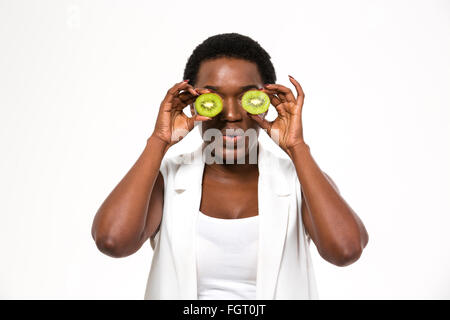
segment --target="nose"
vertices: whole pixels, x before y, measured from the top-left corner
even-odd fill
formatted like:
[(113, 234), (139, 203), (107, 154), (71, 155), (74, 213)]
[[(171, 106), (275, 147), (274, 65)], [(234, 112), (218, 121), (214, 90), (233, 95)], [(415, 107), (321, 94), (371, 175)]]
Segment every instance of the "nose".
[(238, 99), (234, 97), (228, 97), (223, 99), (223, 109), (221, 113), (220, 114), (220, 119), (223, 121), (233, 122), (242, 120), (242, 111)]

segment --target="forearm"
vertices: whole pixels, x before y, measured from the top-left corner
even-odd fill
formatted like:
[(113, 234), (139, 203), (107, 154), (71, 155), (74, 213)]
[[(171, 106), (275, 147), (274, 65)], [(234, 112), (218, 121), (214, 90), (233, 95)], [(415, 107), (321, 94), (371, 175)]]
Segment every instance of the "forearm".
[(160, 165), (167, 148), (166, 144), (157, 138), (151, 136), (147, 141), (146, 147), (136, 162), (105, 200), (97, 212), (92, 227), (92, 235), (98, 246), (121, 252), (128, 251), (139, 243), (141, 237), (144, 231), (149, 202), (156, 179), (159, 173)]
[(314, 160), (307, 144), (299, 144), (290, 151), (290, 156), (294, 163), (308, 210), (304, 212), (310, 216), (306, 217), (310, 222), (310, 234), (322, 256), (327, 257), (331, 260), (336, 261), (343, 261), (350, 260), (360, 255), (368, 240), (368, 236), (363, 224), (351, 208), (340, 195), (338, 191), (327, 178)]

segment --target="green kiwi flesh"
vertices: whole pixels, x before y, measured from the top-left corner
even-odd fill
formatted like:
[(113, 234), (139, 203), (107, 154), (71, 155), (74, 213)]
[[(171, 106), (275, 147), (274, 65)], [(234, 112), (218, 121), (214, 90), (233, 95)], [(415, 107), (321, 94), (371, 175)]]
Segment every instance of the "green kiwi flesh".
[(200, 95), (195, 101), (195, 108), (199, 115), (200, 115), (208, 117), (213, 117), (220, 113), (222, 111), (223, 105), (222, 100), (220, 96), (214, 93), (207, 93)]
[(245, 110), (251, 114), (259, 114), (263, 113), (267, 111), (270, 105), (270, 100), (269, 96), (265, 93), (261, 91), (257, 90), (249, 90), (243, 95), (242, 100), (242, 106)]

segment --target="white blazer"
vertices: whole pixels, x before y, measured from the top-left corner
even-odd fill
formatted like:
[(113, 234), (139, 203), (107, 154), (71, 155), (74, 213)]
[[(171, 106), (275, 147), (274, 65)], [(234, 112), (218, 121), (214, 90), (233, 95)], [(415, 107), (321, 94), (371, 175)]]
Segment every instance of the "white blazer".
[[(259, 177), (258, 181), (259, 239), (256, 291), (256, 299), (317, 299), (317, 290), (309, 248), (310, 239), (305, 232), (301, 215), (301, 189), (294, 165), (290, 159), (281, 157), (266, 148), (262, 142), (258, 140), (259, 147), (258, 156)], [(160, 170), (164, 178), (164, 202), (163, 215), (159, 231), (150, 242), (154, 251), (144, 299), (182, 299), (197, 300), (197, 277), (195, 244), (197, 219), (200, 209), (203, 173), (205, 164), (200, 145), (195, 151), (163, 159)]]

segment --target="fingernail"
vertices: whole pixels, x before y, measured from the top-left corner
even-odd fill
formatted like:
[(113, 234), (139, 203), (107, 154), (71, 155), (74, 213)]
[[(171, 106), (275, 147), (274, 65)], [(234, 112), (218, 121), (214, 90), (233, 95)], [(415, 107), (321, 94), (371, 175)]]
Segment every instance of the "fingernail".
[(264, 84), (264, 87), (267, 87), (271, 84)]
[(288, 75), (289, 77), (295, 80), (295, 78), (290, 75)]
[(190, 79), (187, 79), (182, 82), (189, 82)]

